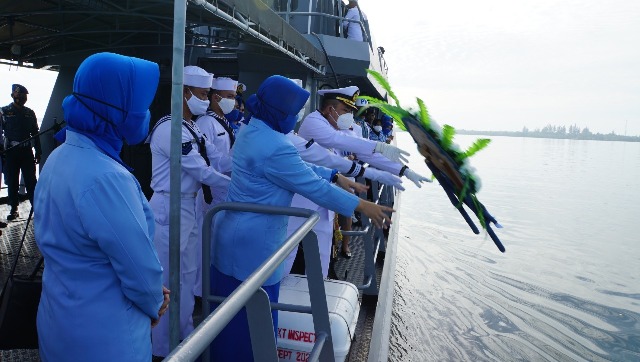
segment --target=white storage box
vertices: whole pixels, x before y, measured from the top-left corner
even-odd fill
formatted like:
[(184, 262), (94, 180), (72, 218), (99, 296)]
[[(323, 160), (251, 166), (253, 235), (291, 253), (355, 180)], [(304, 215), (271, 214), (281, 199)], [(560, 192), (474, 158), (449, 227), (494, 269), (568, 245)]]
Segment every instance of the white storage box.
[[(357, 288), (352, 284), (344, 281), (329, 280), (324, 282), (327, 299), (335, 359), (338, 362), (344, 361), (349, 351), (352, 339), (354, 335), (360, 307)], [(307, 361), (315, 340), (314, 326), (311, 314), (279, 311), (278, 322), (278, 337), (277, 341), (279, 361)], [(310, 301), (306, 276), (296, 275), (289, 275), (282, 280), (280, 288), (279, 301), (281, 303), (310, 306)]]

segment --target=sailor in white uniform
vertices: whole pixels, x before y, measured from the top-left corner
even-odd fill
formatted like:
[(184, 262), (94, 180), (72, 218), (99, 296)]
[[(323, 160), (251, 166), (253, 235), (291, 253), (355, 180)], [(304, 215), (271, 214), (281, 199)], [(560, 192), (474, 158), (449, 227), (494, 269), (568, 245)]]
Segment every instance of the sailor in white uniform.
[[(358, 23), (344, 20), (342, 26), (343, 26), (343, 30), (347, 38), (360, 41), (364, 41), (361, 25)], [(357, 0), (350, 0), (347, 6), (348, 9), (345, 15), (345, 19), (349, 19), (363, 22), (367, 20), (366, 15), (359, 9)], [(362, 20), (361, 17), (361, 13), (362, 15)]]
[[(215, 170), (230, 170), (231, 159), (218, 150), (204, 138), (203, 134), (191, 119), (195, 115), (201, 115), (205, 113), (209, 105), (207, 97), (212, 81), (212, 76), (201, 68), (187, 65), (184, 69), (184, 91), (182, 133), (182, 153), (180, 243), (180, 316), (181, 338), (185, 338), (193, 329), (192, 315), (194, 306), (194, 292), (198, 264), (197, 256), (201, 254), (201, 250), (197, 250), (197, 230), (195, 201), (198, 190), (204, 188), (205, 194), (212, 194), (206, 189), (227, 188), (230, 181), (229, 177)], [(155, 191), (149, 203), (154, 213), (155, 225), (154, 243), (163, 269), (163, 283), (169, 286), (169, 240), (170, 142), (171, 124), (169, 115), (159, 120), (147, 140), (150, 144), (152, 155), (152, 174), (151, 187)], [(169, 354), (169, 317), (164, 317), (152, 332), (153, 354), (157, 356), (165, 356)]]
[[(353, 111), (356, 110), (355, 101), (359, 94), (359, 89), (354, 86), (345, 88), (318, 91), (323, 97), (321, 109), (326, 115), (326, 119), (320, 111), (314, 111), (304, 119), (299, 129), (298, 135), (306, 140), (320, 145), (338, 157), (342, 158), (342, 151), (354, 153), (361, 159), (382, 170), (401, 176), (402, 170), (408, 178), (407, 168), (397, 161), (409, 154), (394, 146), (357, 137), (353, 132), (346, 133), (341, 130), (348, 130), (353, 124)], [(292, 207), (298, 207), (310, 209), (318, 212), (320, 219), (314, 228), (318, 239), (323, 275), (326, 279), (331, 255), (331, 245), (333, 230), (334, 212), (321, 207), (296, 193), (292, 201)], [(298, 228), (304, 220), (297, 218), (290, 218), (287, 231), (289, 235)], [(412, 181), (419, 186), (421, 181), (428, 181), (428, 179), (414, 173)], [(295, 255), (290, 255), (285, 265), (285, 272), (290, 271)], [(358, 173), (351, 176), (363, 176)], [(303, 157), (304, 161), (313, 162)], [(332, 123), (327, 119), (331, 119)]]
[[(229, 113), (234, 109), (236, 101), (235, 99), (237, 86), (237, 81), (226, 77), (213, 78), (209, 95), (209, 107), (205, 115), (199, 116), (195, 123), (205, 136), (208, 141), (214, 145), (217, 150), (225, 157), (231, 158), (232, 155), (231, 150), (236, 137), (229, 121), (224, 115)], [(218, 187), (211, 189), (212, 199), (209, 203), (205, 202), (203, 191), (199, 189), (196, 201), (196, 219), (198, 227), (197, 248), (198, 269), (194, 294), (201, 297), (202, 284), (201, 271), (202, 273), (201, 256), (201, 234), (204, 215), (214, 206), (225, 201), (227, 194), (228, 188)], [(228, 176), (231, 176), (231, 163), (227, 169), (217, 169), (217, 171)]]
[[(394, 187), (400, 190), (404, 190), (401, 179), (387, 172), (370, 167), (366, 167), (355, 161), (349, 160), (326, 149), (312, 141), (308, 141), (298, 136), (293, 131), (286, 136), (296, 148), (302, 159), (307, 162), (333, 169), (337, 169), (344, 176), (353, 178), (362, 176)], [(309, 208), (318, 212), (320, 216), (320, 220), (313, 228), (318, 240), (323, 276), (327, 278), (331, 254), (334, 212), (321, 207), (300, 195), (295, 193), (291, 206)], [(285, 260), (284, 275), (289, 275), (294, 262), (298, 248), (296, 247)], [(291, 235), (305, 220), (301, 218), (290, 217), (287, 231), (287, 235)]]
[(317, 93), (323, 96), (321, 110), (312, 112), (303, 120), (298, 132), (298, 135), (307, 140), (311, 140), (328, 149), (337, 149), (355, 154), (357, 158), (377, 168), (402, 177), (406, 177), (420, 187), (422, 182), (431, 182), (429, 179), (414, 172), (404, 165), (400, 161), (406, 162), (408, 153), (392, 145), (357, 137), (340, 132), (341, 129), (349, 129), (353, 124), (353, 112), (356, 108), (355, 101), (359, 94), (359, 88), (354, 86), (344, 88), (321, 90)]

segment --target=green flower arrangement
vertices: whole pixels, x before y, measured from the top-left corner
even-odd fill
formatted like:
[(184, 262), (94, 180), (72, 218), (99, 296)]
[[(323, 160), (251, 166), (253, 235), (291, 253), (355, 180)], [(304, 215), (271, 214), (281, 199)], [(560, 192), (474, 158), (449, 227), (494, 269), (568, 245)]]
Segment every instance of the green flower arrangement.
[(417, 97), (418, 109), (406, 109), (401, 107), (398, 99), (385, 78), (378, 72), (371, 70), (367, 70), (368, 74), (373, 78), (384, 88), (395, 105), (373, 97), (364, 96), (358, 97), (367, 100), (368, 104), (360, 112), (369, 107), (377, 108), (392, 118), (402, 130), (408, 131), (416, 143), (420, 152), (425, 158), (425, 162), (447, 194), (451, 202), (459, 211), (474, 232), (478, 235), (479, 231), (464, 209), (463, 204), (470, 208), (477, 217), (480, 224), (488, 233), (501, 251), (506, 251), (490, 226), (489, 223), (494, 223), (498, 228), (502, 228), (477, 198), (476, 194), (481, 189), (481, 181), (475, 170), (469, 163), (469, 158), (488, 146), (492, 140), (483, 138), (476, 140), (470, 147), (463, 151), (454, 141), (456, 132), (454, 127), (446, 124), (441, 127), (432, 119), (423, 101)]

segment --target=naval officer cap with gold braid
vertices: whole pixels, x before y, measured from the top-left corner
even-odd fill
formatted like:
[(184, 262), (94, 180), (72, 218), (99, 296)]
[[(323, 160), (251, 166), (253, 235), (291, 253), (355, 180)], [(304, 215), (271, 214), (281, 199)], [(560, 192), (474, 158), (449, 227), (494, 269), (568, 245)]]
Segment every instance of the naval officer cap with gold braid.
[(357, 108), (355, 104), (356, 100), (359, 95), (359, 88), (356, 86), (350, 86), (342, 88), (334, 89), (327, 89), (319, 90), (318, 93), (319, 95), (323, 96), (323, 100), (334, 99), (338, 100), (357, 111)]

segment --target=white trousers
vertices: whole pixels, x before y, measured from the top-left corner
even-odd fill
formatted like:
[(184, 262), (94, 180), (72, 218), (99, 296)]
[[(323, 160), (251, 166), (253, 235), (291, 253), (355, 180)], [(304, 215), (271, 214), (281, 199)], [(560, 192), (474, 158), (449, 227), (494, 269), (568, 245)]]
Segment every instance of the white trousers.
[[(197, 236), (197, 246), (196, 250), (197, 256), (197, 267), (196, 282), (194, 290), (194, 295), (202, 297), (202, 270), (203, 272), (202, 263), (202, 228), (205, 214), (216, 205), (225, 201), (227, 193), (226, 190), (218, 190), (213, 192), (213, 199), (211, 204), (207, 204), (204, 200), (202, 190), (198, 190), (196, 201), (196, 218), (198, 235)], [(204, 270), (209, 271), (208, 265)]]
[[(334, 217), (334, 212), (320, 207), (316, 206), (320, 215), (320, 219), (313, 229), (317, 236), (321, 262), (323, 278), (327, 278), (332, 248), (333, 225)], [(289, 219), (287, 231), (287, 237), (288, 237), (299, 228), (306, 219), (305, 218), (291, 217)], [(292, 266), (294, 262), (297, 253), (298, 247), (295, 248), (284, 261), (284, 276), (290, 274)], [(306, 207), (303, 205), (297, 205), (295, 197), (291, 207)]]
[[(198, 244), (197, 240), (198, 236), (196, 219), (195, 198), (186, 196), (181, 199), (180, 244), (180, 319), (181, 340), (194, 330), (192, 316), (194, 308), (194, 290), (196, 282), (199, 251), (197, 250)], [(154, 243), (163, 269), (163, 284), (170, 289), (169, 278), (169, 195), (154, 193), (150, 201), (150, 205), (154, 213), (155, 225)], [(166, 356), (170, 353), (169, 340), (169, 322), (171, 310), (168, 310), (160, 320), (159, 324), (152, 330), (152, 344), (153, 354), (159, 356)], [(172, 292), (170, 298), (177, 298), (178, 296)]]

